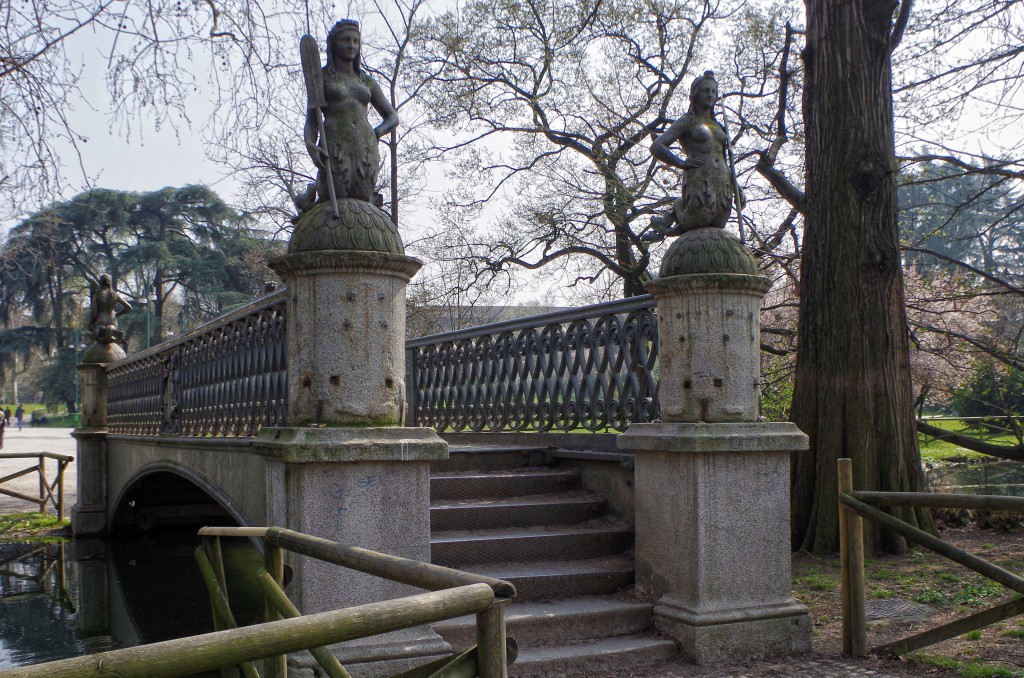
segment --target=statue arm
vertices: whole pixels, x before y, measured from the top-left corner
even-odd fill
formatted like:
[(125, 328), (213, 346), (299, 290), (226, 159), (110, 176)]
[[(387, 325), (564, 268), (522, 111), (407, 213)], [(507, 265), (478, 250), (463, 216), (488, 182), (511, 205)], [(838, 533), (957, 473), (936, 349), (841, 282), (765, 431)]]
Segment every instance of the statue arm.
[(132, 309), (131, 305), (127, 302), (123, 300), (120, 296), (115, 296), (115, 303), (114, 307), (115, 317), (122, 315), (131, 311)]
[(376, 111), (381, 116), (382, 121), (374, 130), (378, 139), (396, 129), (399, 123), (399, 118), (397, 112), (391, 104), (378, 85), (372, 79), (369, 81), (371, 94), (371, 103)]
[(684, 115), (678, 119), (661, 135), (650, 145), (650, 152), (655, 158), (668, 165), (682, 169), (688, 168), (687, 162), (671, 151), (671, 144), (681, 140), (686, 134), (691, 122), (689, 115)]
[(315, 166), (319, 169), (325, 169), (325, 164), (323, 157), (323, 152), (318, 145), (319, 139), (319, 122), (318, 117), (322, 114), (319, 107), (311, 107), (307, 109), (307, 114), (303, 131), (303, 136), (307, 151)]

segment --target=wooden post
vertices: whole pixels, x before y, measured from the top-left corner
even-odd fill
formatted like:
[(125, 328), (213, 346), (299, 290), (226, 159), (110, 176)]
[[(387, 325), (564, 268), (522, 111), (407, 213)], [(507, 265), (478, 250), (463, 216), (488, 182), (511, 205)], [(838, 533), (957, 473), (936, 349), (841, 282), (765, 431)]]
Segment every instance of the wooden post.
[(477, 670), (480, 678), (507, 678), (506, 633), (504, 602), (496, 600), (494, 605), (488, 609), (477, 614)]
[[(267, 570), (261, 569), (257, 574), (257, 581), (263, 592), (266, 602), (274, 607), (280, 615), (288, 619), (298, 618), (302, 616), (300, 612), (291, 602)], [(353, 678), (333, 654), (325, 647), (315, 647), (308, 650), (330, 678)]]
[[(854, 656), (864, 656), (867, 650), (865, 607), (865, 593), (863, 551), (863, 527), (861, 517), (839, 502), (841, 581), (842, 623), (843, 653)], [(838, 459), (838, 487), (840, 495), (854, 491), (852, 462), (849, 458)]]
[(67, 462), (61, 461), (58, 462), (59, 466), (58, 479), (57, 478), (58, 489), (57, 506), (58, 520), (63, 521), (63, 500), (64, 478), (64, 472), (66, 468)]
[(45, 465), (45, 458), (41, 453), (38, 458), (39, 486), (39, 512), (44, 513), (46, 512), (46, 499), (47, 495), (46, 490)]
[[(223, 577), (223, 567), (218, 568), (215, 564), (211, 562), (206, 549), (197, 546), (194, 555), (202, 577), (208, 588), (215, 622), (219, 619), (221, 627), (226, 630), (237, 629), (237, 624), (230, 609), (226, 591), (218, 579), (217, 568), (221, 570), (221, 577)], [(261, 678), (251, 662), (243, 662), (237, 666), (246, 678)], [(221, 669), (222, 676), (237, 676), (238, 669), (232, 664), (224, 664)], [(216, 548), (219, 557), (219, 541)]]
[[(277, 586), (283, 591), (284, 587), (284, 553), (282, 548), (269, 544), (264, 540), (264, 567)], [(267, 678), (287, 678), (287, 655), (280, 655), (266, 659), (264, 665)], [(264, 602), (264, 622), (277, 621), (282, 618), (277, 609), (266, 596)]]

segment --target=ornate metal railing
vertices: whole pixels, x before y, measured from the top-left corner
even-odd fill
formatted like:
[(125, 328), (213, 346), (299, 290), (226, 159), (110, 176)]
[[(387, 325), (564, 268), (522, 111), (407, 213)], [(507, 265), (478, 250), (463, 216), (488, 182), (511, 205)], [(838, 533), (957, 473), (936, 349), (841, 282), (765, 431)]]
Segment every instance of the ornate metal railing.
[(656, 364), (658, 353), (657, 325), (653, 297), (645, 296), (502, 322), (407, 341), (407, 390), (413, 425), (434, 427), (438, 430), (521, 431), (623, 430), (631, 423), (652, 421), (658, 417)]
[(108, 430), (114, 433), (141, 435), (172, 434), (188, 436), (254, 436), (262, 426), (283, 426), (286, 422), (286, 397), (287, 365), (285, 335), (285, 290), (282, 289), (196, 328), (181, 336), (108, 366)]

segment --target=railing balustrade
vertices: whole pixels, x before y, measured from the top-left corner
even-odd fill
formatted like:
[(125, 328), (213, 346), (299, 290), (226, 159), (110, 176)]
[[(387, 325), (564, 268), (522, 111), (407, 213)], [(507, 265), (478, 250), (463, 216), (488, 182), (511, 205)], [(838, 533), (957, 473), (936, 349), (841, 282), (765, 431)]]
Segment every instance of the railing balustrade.
[(658, 353), (657, 323), (652, 296), (644, 296), (507, 321), (407, 341), (407, 392), (413, 425), (433, 427), (439, 431), (523, 431), (624, 430), (630, 423), (654, 421), (658, 416), (656, 365)]
[[(648, 295), (502, 322), (409, 340), (406, 344), (409, 424), (458, 431), (623, 431), (633, 422), (652, 422), (659, 417), (657, 372), (658, 340), (654, 299)], [(113, 433), (135, 435), (254, 436), (262, 426), (286, 426), (286, 388), (285, 293), (282, 289), (179, 337), (115, 363), (108, 368), (108, 429)]]
[(187, 436), (254, 436), (262, 426), (283, 426), (286, 422), (286, 401), (285, 290), (279, 290), (188, 332), (180, 337), (133, 355), (108, 367), (108, 430), (113, 433), (140, 435), (172, 434)]

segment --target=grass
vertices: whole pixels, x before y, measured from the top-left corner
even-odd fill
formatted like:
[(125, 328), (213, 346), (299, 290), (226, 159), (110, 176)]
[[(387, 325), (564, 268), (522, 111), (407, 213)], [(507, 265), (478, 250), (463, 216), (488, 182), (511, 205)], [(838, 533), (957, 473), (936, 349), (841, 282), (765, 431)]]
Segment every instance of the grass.
[(0, 538), (18, 538), (45, 535), (56, 530), (62, 529), (70, 525), (70, 521), (66, 519), (58, 521), (56, 516), (49, 513), (29, 512), (0, 515)]
[[(922, 603), (932, 608), (926, 621), (900, 621), (891, 623), (884, 619), (869, 624), (869, 646), (892, 641), (995, 605), (1012, 595), (1007, 589), (936, 554), (921, 549), (902, 556), (883, 556), (865, 559), (866, 594), (869, 601), (900, 599)], [(939, 667), (968, 678), (1024, 678), (1024, 670), (1015, 659), (1020, 642), (1024, 639), (1024, 616), (971, 631), (938, 645), (930, 646), (906, 657), (911, 663)], [(839, 562), (801, 554), (793, 559), (793, 594), (812, 610), (816, 641), (827, 650), (840, 642), (841, 608), (839, 598)], [(1012, 536), (1001, 536), (995, 543), (988, 541), (988, 532), (971, 531), (960, 546), (997, 562), (1014, 563), (1013, 570), (1024, 569), (1024, 561), (1014, 552), (1019, 542)]]
[(931, 655), (924, 653), (920, 653), (909, 656), (915, 661), (932, 665), (952, 670), (967, 678), (1024, 678), (1024, 670), (1014, 670), (991, 666), (980, 660), (959, 660), (946, 657)]
[[(936, 440), (928, 436), (918, 433), (922, 461), (929, 463), (937, 463), (949, 461), (964, 461), (971, 462), (993, 459), (989, 455), (985, 455), (948, 442)], [(968, 428), (964, 422), (959, 420), (929, 420), (928, 423), (939, 428), (960, 433), (992, 444), (1015, 445), (1019, 442), (1011, 434), (995, 434)]]

